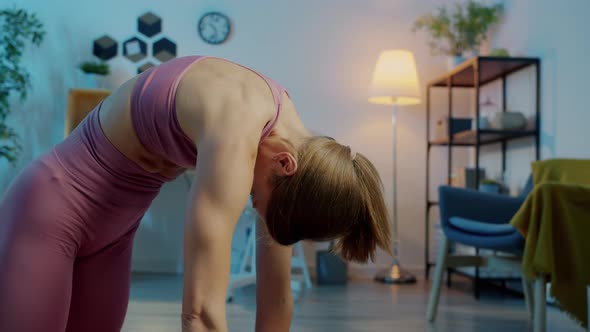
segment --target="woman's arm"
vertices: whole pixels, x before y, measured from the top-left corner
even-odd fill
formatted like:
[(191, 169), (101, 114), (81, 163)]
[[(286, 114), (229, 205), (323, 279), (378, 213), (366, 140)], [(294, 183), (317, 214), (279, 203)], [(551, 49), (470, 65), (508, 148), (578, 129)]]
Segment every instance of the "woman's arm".
[(225, 305), (230, 273), (231, 238), (236, 224), (245, 206), (252, 187), (254, 170), (260, 137), (264, 126), (274, 109), (274, 100), (268, 86), (260, 76), (238, 65), (220, 59), (205, 59), (185, 74), (177, 90), (176, 107), (181, 124), (193, 121), (195, 117), (181, 117), (198, 111), (197, 123), (193, 139), (197, 142), (198, 155), (185, 228), (184, 260), (183, 319), (183, 331), (226, 331)]
[(293, 303), (291, 289), (291, 265), (292, 247), (280, 245), (274, 241), (268, 233), (266, 226), (263, 221), (259, 219), (256, 228), (257, 232), (256, 265), (256, 308), (256, 332), (276, 332), (289, 331), (292, 317)]
[(199, 155), (195, 173), (185, 227), (184, 244), (184, 281), (182, 315), (182, 326), (184, 332), (207, 331), (227, 331), (225, 312), (225, 301), (230, 272), (231, 238), (238, 219), (246, 203), (252, 184), (253, 172), (260, 132), (250, 133), (246, 124), (238, 128), (230, 125), (217, 132), (226, 133), (205, 135), (198, 147)]

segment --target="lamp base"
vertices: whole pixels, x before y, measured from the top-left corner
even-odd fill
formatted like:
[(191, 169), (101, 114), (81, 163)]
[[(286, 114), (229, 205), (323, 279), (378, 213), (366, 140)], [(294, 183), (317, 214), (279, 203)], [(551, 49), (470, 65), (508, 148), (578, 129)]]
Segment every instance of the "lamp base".
[(396, 260), (390, 267), (377, 273), (374, 280), (384, 283), (391, 284), (412, 284), (417, 282), (415, 276), (408, 272), (403, 270)]

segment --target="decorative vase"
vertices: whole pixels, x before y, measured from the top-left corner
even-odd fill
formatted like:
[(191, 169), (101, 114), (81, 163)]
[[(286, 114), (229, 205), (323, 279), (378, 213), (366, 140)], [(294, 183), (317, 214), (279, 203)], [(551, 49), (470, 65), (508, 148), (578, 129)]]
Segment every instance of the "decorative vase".
[(348, 269), (347, 262), (342, 259), (342, 257), (334, 252), (335, 241), (331, 240), (328, 250), (318, 250), (316, 253), (316, 277), (318, 285), (339, 285), (346, 284), (348, 279)]
[(491, 119), (493, 115), (499, 112), (497, 104), (487, 97), (485, 101), (480, 104), (480, 116), (478, 121), (479, 129), (489, 129), (491, 126)]
[(498, 194), (500, 191), (500, 186), (496, 184), (480, 184), (479, 189), (479, 191), (483, 192), (490, 193)]
[(493, 129), (506, 130), (520, 130), (526, 128), (527, 124), (527, 120), (525, 116), (519, 112), (507, 111), (505, 112), (498, 112), (494, 114), (490, 121), (490, 124)]
[(490, 123), (488, 118), (485, 116), (480, 116), (478, 121), (479, 129), (487, 129), (490, 127)]
[(465, 57), (458, 55), (447, 56), (447, 69), (450, 70), (451, 70), (466, 60)]
[(317, 283), (320, 285), (342, 285), (347, 283), (348, 278), (347, 263), (340, 256), (335, 254), (330, 250), (320, 250), (316, 252), (316, 263)]
[(83, 88), (88, 89), (94, 89), (98, 88), (98, 83), (97, 74), (85, 73), (83, 75), (83, 83), (82, 81)]
[(81, 81), (82, 88), (87, 89), (103, 89), (105, 85), (105, 81), (106, 77), (104, 76), (92, 73), (87, 73), (81, 72), (82, 74), (80, 79)]

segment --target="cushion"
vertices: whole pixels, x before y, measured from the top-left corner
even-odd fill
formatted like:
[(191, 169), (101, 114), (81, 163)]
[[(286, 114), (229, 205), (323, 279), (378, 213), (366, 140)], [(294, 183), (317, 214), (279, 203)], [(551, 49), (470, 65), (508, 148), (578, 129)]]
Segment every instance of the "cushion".
[(499, 224), (478, 221), (459, 217), (449, 217), (449, 223), (453, 226), (467, 232), (479, 235), (485, 235), (492, 236), (507, 235), (512, 233), (516, 230), (512, 225), (507, 223)]

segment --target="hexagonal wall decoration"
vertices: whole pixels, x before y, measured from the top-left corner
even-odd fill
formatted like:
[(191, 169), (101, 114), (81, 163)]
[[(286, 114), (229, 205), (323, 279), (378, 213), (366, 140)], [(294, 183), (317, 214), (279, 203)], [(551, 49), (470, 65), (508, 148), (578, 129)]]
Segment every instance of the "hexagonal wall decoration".
[(109, 60), (117, 55), (118, 43), (113, 39), (107, 35), (105, 35), (93, 41), (93, 54), (97, 57), (102, 60)]
[[(125, 41), (121, 43), (121, 55), (136, 63), (138, 74), (156, 65), (161, 62), (169, 61), (177, 56), (177, 46), (175, 42), (163, 36), (159, 37), (158, 40), (152, 39), (155, 36), (162, 33), (162, 18), (151, 12), (147, 12), (137, 18), (137, 35), (133, 36)], [(111, 59), (118, 55), (118, 42), (107, 35), (105, 35), (93, 41), (93, 54), (103, 61)], [(152, 49), (148, 52), (148, 47)]]
[(130, 60), (134, 62), (137, 62), (143, 59), (147, 56), (147, 44), (143, 41), (136, 37), (133, 37), (124, 42), (123, 47), (123, 55)]
[(139, 67), (138, 66), (137, 73), (140, 74), (145, 71), (152, 67), (156, 66), (156, 65), (150, 62), (146, 62), (146, 63)]
[(170, 40), (166, 38), (162, 38), (154, 43), (152, 53), (154, 57), (162, 62), (167, 61), (176, 57), (176, 44)]
[(162, 22), (161, 18), (154, 14), (149, 12), (138, 18), (138, 31), (148, 37), (152, 37), (157, 34), (161, 32), (162, 28)]

